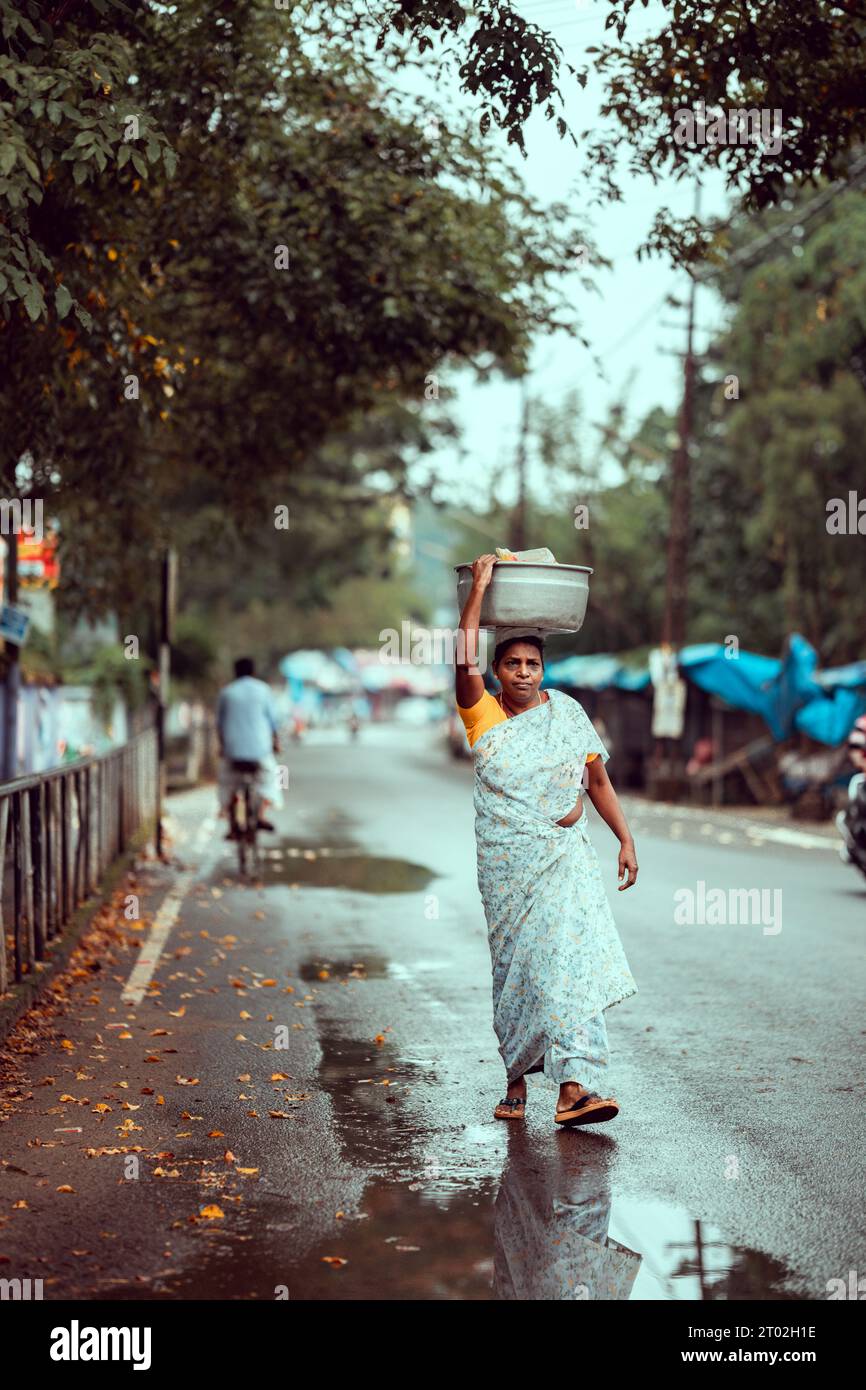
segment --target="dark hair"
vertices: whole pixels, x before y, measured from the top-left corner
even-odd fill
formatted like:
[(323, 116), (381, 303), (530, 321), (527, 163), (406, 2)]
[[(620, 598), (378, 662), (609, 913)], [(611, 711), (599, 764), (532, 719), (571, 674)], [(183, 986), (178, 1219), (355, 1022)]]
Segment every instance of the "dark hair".
[(532, 635), (511, 637), (502, 641), (496, 646), (492, 665), (496, 665), (504, 656), (507, 650), (513, 645), (519, 643), (526, 643), (532, 645), (538, 650), (543, 666), (544, 662), (544, 646), (542, 638)]
[(255, 667), (254, 660), (249, 657), (243, 657), (236, 660), (234, 665), (235, 677), (238, 678), (254, 675)]

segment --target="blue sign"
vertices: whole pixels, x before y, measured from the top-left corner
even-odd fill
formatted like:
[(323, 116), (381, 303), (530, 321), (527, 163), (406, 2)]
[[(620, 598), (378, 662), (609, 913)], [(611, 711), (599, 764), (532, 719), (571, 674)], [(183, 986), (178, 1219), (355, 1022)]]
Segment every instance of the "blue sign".
[(6, 641), (22, 646), (26, 640), (30, 623), (30, 617), (24, 609), (3, 603), (0, 607), (0, 636)]

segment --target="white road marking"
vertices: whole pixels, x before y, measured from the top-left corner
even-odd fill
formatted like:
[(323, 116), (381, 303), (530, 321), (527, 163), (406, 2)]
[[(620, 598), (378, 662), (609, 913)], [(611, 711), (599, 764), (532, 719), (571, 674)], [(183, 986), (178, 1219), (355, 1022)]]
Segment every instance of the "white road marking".
[[(202, 861), (197, 867), (181, 874), (172, 888), (168, 891), (159, 908), (151, 930), (132, 971), (122, 994), (122, 1002), (136, 1006), (140, 1004), (155, 971), (171, 931), (178, 919), (183, 900), (197, 878), (209, 865)], [(213, 845), (214, 820), (209, 817), (200, 826), (195, 839), (194, 850), (199, 851), (209, 842)]]
[(182, 902), (197, 876), (198, 870), (183, 873), (163, 899), (149, 934), (122, 994), (122, 1002), (138, 1006), (152, 978), (170, 933), (178, 918)]

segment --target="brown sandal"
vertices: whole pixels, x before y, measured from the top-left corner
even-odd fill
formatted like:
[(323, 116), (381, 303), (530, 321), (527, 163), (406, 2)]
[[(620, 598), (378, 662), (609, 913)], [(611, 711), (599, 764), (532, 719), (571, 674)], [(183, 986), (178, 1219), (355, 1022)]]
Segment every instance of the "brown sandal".
[[(510, 1099), (505, 1098), (499, 1102), (493, 1113), (495, 1118), (507, 1120), (518, 1120), (525, 1119), (525, 1112), (526, 1098), (515, 1097)], [(514, 1112), (516, 1107), (522, 1107), (522, 1113), (518, 1114)], [(497, 1113), (504, 1108), (510, 1112), (506, 1114)]]
[(568, 1127), (605, 1122), (614, 1119), (619, 1112), (618, 1104), (614, 1098), (603, 1098), (596, 1092), (585, 1092), (566, 1109), (555, 1113), (555, 1123)]

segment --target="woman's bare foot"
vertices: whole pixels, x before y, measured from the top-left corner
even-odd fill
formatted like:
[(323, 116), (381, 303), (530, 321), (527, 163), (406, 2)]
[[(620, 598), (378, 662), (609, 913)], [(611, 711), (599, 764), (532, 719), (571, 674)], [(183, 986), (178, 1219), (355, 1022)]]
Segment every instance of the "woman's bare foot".
[(560, 1093), (555, 1114), (555, 1123), (567, 1127), (578, 1125), (602, 1123), (615, 1118), (619, 1112), (618, 1102), (612, 1098), (604, 1098), (577, 1083), (563, 1083), (560, 1088)]
[(557, 1112), (569, 1110), (574, 1103), (586, 1092), (586, 1088), (582, 1084), (574, 1082), (567, 1082), (560, 1085), (560, 1092), (556, 1107)]
[(506, 1095), (506, 1101), (498, 1104), (494, 1111), (494, 1117), (502, 1119), (525, 1119), (526, 1085), (525, 1078), (522, 1077), (508, 1085)]

